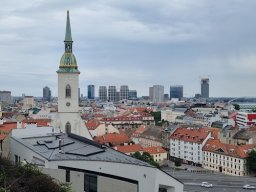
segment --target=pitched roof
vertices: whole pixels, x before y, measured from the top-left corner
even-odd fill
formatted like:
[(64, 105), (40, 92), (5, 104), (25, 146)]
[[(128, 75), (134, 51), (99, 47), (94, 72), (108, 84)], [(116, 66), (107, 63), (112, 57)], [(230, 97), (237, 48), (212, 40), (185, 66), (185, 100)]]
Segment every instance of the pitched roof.
[(226, 154), (224, 155), (240, 158), (245, 158), (248, 156), (247, 151), (256, 147), (256, 144), (252, 144), (239, 146), (235, 145), (222, 143), (219, 139), (211, 139), (207, 141), (202, 150), (205, 151), (219, 153)]
[(184, 141), (188, 142), (197, 143), (202, 143), (206, 138), (209, 134), (209, 132), (212, 132), (208, 129), (202, 128), (197, 129), (189, 128), (177, 128), (174, 132), (170, 137), (170, 139), (175, 139)]
[(145, 131), (144, 131), (140, 134), (136, 136), (139, 137), (153, 140), (160, 141), (161, 143), (163, 129), (162, 127), (154, 126), (150, 126), (146, 128)]
[(94, 130), (100, 125), (100, 121), (95, 119), (91, 119), (93, 120), (90, 120), (85, 124), (88, 129), (90, 130)]
[(107, 144), (109, 143), (113, 145), (114, 146), (120, 145), (122, 144), (131, 142), (131, 139), (125, 134), (109, 133), (110, 134), (106, 134), (102, 136), (98, 136), (94, 138), (94, 142), (95, 141), (101, 144)]
[(163, 153), (167, 153), (167, 151), (161, 147), (146, 147), (148, 148), (144, 148), (144, 151), (149, 153), (150, 154), (156, 154)]
[[(131, 157), (113, 149), (108, 147), (99, 145), (95, 142), (83, 137), (72, 134), (68, 134), (57, 135), (47, 134), (39, 137), (37, 135), (36, 137), (20, 138), (12, 136), (12, 138), (31, 150), (31, 151), (35, 152), (43, 157), (48, 160), (60, 161), (71, 160), (97, 161), (121, 163), (152, 167), (151, 165), (145, 162)], [(62, 142), (61, 148), (65, 153), (59, 153), (59, 138), (62, 138), (63, 144)]]
[(143, 149), (141, 145), (139, 144), (135, 144), (133, 145), (118, 146), (117, 145), (116, 150), (117, 150), (124, 153), (128, 153), (140, 151), (143, 151)]
[(148, 112), (154, 111), (150, 108), (144, 107), (138, 107), (136, 108), (129, 108), (128, 110), (132, 112), (132, 113), (135, 112), (142, 113), (146, 111), (150, 111)]
[(24, 124), (24, 123), (29, 124), (37, 124), (38, 127), (45, 127), (50, 125), (48, 124), (52, 121), (49, 119), (25, 119), (21, 122)]
[(146, 126), (144, 125), (140, 125), (142, 126), (139, 126), (133, 134), (141, 134), (146, 130)]
[(0, 125), (0, 132), (3, 132), (8, 133), (12, 131), (10, 130), (17, 128), (17, 122), (6, 122), (2, 125)]

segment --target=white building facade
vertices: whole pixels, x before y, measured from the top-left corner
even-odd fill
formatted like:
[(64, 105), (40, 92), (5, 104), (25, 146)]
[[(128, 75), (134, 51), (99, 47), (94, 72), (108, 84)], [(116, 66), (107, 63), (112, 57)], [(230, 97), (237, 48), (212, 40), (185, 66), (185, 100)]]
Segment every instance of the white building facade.
[(211, 133), (208, 133), (200, 130), (196, 130), (184, 128), (177, 128), (174, 133), (170, 136), (170, 157), (173, 159), (182, 159), (185, 163), (197, 165), (202, 165), (203, 161), (203, 156), (202, 149), (204, 145), (211, 136)]

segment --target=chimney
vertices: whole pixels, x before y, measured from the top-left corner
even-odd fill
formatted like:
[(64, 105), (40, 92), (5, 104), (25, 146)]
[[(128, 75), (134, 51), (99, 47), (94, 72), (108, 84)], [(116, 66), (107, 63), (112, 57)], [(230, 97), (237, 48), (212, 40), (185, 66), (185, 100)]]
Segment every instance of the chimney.
[(62, 152), (61, 144), (62, 140), (63, 139), (59, 138), (59, 153), (63, 153)]

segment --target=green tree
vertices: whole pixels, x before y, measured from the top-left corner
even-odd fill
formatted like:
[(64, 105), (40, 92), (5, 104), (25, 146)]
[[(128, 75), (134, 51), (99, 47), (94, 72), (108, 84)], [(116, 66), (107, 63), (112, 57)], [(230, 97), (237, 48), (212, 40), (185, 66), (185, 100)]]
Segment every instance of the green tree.
[(162, 125), (161, 116), (161, 111), (159, 111), (153, 112), (153, 110), (150, 114), (154, 117), (155, 123), (157, 125)]
[(158, 163), (154, 161), (153, 157), (147, 152), (143, 152), (142, 154), (139, 152), (135, 152), (135, 153), (131, 155), (131, 156), (135, 158), (146, 162), (154, 166), (159, 167), (159, 164)]
[(54, 179), (49, 176), (42, 173), (35, 165), (31, 164), (21, 165), (15, 166), (11, 164), (11, 162), (5, 159), (0, 159), (0, 192), (32, 192), (30, 191), (37, 192), (70, 192), (72, 191), (69, 185), (60, 183), (57, 183)]
[(174, 162), (175, 166), (179, 167), (180, 165), (181, 167), (181, 159), (176, 159)]
[(248, 172), (252, 174), (256, 174), (256, 151), (254, 150), (252, 150), (248, 155), (248, 157), (246, 159), (246, 164)]
[(236, 110), (240, 110), (240, 105), (236, 104), (233, 104), (233, 105), (235, 109)]

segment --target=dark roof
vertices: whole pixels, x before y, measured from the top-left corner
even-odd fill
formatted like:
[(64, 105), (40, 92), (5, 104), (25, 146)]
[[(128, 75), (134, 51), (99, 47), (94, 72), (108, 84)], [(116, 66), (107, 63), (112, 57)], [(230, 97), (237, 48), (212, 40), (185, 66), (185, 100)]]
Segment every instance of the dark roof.
[(155, 126), (151, 126), (147, 128), (141, 135), (141, 137), (152, 138), (159, 140), (161, 140), (162, 136), (162, 133), (163, 129), (164, 128)]
[[(115, 150), (106, 146), (97, 143), (91, 140), (87, 139), (83, 137), (72, 134), (66, 135), (68, 134), (52, 134), (50, 135), (41, 136), (39, 137), (21, 138), (11, 137), (15, 140), (28, 148), (43, 157), (49, 161), (77, 160), (100, 161), (114, 162), (118, 163), (133, 164), (142, 166), (146, 166), (153, 167), (145, 162), (136, 159)], [(61, 137), (61, 150), (59, 150), (59, 140)]]
[(234, 139), (249, 140), (252, 136), (250, 132), (245, 129), (242, 129), (238, 131), (233, 137)]

